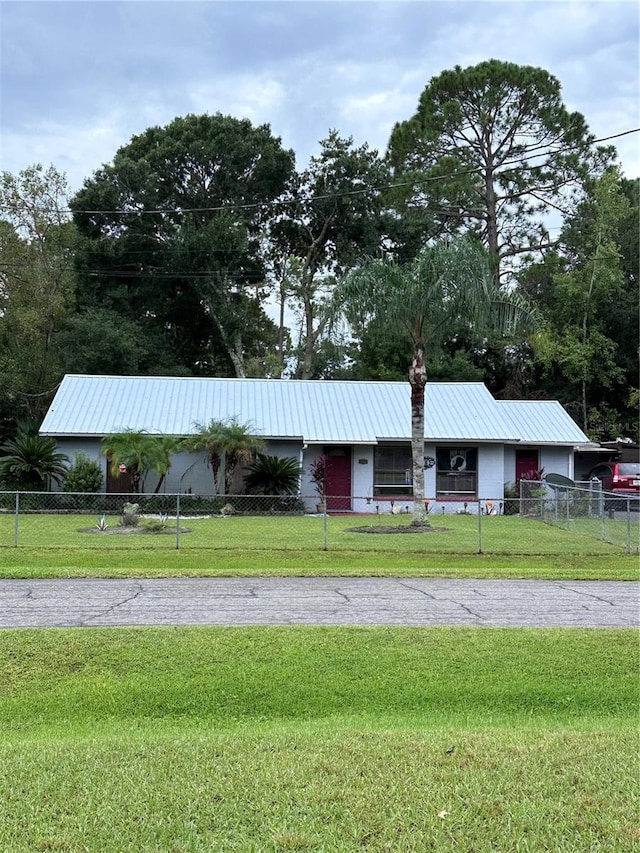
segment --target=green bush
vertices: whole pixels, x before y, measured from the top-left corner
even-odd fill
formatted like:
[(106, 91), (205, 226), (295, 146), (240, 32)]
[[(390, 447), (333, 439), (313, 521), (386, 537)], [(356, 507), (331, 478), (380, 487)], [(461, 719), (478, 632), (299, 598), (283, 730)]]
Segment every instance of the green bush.
[(520, 508), (520, 502), (519, 502), (517, 489), (515, 483), (505, 483), (504, 488), (504, 507), (503, 509), (504, 515), (512, 515), (519, 514)]
[(78, 452), (75, 458), (74, 465), (70, 468), (66, 474), (63, 485), (63, 490), (66, 492), (89, 493), (101, 491), (103, 486), (103, 477), (101, 466), (82, 452)]
[(249, 471), (245, 479), (246, 490), (248, 494), (273, 496), (298, 494), (300, 486), (300, 478), (302, 474), (302, 467), (296, 459), (291, 457), (280, 457), (258, 453), (255, 459), (249, 467)]

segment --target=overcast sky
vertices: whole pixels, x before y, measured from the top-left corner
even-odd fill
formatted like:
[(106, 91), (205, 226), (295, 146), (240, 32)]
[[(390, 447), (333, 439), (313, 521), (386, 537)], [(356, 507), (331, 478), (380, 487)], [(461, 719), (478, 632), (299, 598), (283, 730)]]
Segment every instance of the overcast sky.
[[(66, 172), (73, 191), (134, 135), (153, 125), (165, 125), (178, 115), (219, 112), (269, 125), (286, 147), (295, 150), (298, 167), (303, 168), (331, 127), (384, 152), (394, 122), (413, 116), (420, 94), (431, 77), (458, 64), (464, 67), (492, 58), (545, 68), (561, 81), (566, 107), (583, 113), (592, 132), (600, 138), (639, 127), (638, 4), (635, 0), (535, 0), (531, 2), (431, 0), (408, 2), (314, 2), (307, 0), (235, 2), (86, 2), (37, 2), (0, 0), (0, 125), (2, 133), (0, 168), (14, 173), (37, 161)], [(640, 176), (639, 133), (615, 141), (626, 177)]]

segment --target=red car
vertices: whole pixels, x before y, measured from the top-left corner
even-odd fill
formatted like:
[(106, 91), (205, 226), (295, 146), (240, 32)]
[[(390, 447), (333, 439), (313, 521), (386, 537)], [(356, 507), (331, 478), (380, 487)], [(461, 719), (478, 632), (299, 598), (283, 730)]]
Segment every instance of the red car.
[(640, 497), (640, 462), (608, 462), (600, 464), (592, 469), (586, 477), (590, 480), (597, 477), (602, 483), (603, 491), (613, 494), (622, 498), (630, 497), (636, 499)]

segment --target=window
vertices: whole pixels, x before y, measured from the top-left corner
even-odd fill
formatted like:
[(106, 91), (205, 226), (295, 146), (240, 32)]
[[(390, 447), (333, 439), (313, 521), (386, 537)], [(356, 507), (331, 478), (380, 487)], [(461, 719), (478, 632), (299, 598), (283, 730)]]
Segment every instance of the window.
[(477, 494), (477, 448), (446, 447), (436, 449), (436, 494), (438, 498), (456, 497), (461, 499), (470, 498), (475, 498)]
[(412, 458), (410, 445), (380, 445), (375, 447), (374, 458), (374, 497), (401, 496), (413, 494), (412, 479)]

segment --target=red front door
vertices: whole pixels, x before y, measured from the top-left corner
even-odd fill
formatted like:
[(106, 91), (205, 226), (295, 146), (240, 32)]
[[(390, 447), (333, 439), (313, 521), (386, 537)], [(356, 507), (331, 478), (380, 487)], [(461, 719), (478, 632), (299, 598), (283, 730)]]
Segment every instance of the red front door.
[(326, 494), (327, 492), (327, 509), (335, 511), (351, 509), (351, 449), (347, 447), (337, 447), (325, 449), (328, 460)]
[(516, 449), (515, 466), (515, 480), (517, 485), (524, 475), (529, 475), (533, 472), (538, 470), (539, 464), (538, 450), (526, 449)]

